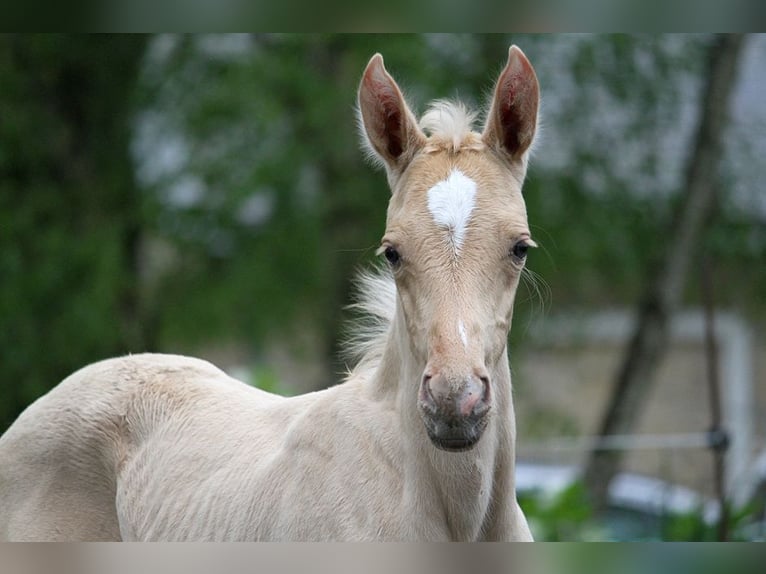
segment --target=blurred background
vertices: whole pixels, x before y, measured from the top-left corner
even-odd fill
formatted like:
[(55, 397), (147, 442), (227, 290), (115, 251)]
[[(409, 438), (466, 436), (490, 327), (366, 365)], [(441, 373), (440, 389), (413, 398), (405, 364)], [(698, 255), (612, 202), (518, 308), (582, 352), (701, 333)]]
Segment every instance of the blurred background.
[(536, 68), (542, 90), (542, 128), (524, 191), (533, 235), (542, 248), (529, 255), (529, 272), (518, 295), (510, 346), (518, 418), (519, 493), (537, 539), (763, 539), (766, 466), (766, 194), (763, 189), (766, 142), (766, 36), (657, 35), (236, 35), (0, 35), (0, 433), (32, 402), (81, 365), (114, 355), (152, 351), (192, 354), (210, 360), (248, 383), (287, 395), (337, 384), (347, 369), (341, 351), (354, 270), (371, 264), (382, 233), (389, 193), (384, 174), (368, 165), (359, 149), (354, 110), (358, 78), (371, 55), (379, 51), (416, 111), (435, 98), (457, 97), (478, 108), (484, 104), (512, 43), (520, 45)]

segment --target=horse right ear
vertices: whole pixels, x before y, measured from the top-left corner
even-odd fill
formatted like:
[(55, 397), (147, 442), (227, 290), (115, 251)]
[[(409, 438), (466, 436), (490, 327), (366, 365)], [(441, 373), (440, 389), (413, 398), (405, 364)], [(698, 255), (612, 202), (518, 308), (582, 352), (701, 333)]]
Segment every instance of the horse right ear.
[(514, 45), (509, 48), (508, 62), (498, 78), (490, 110), (482, 137), (487, 145), (502, 152), (513, 161), (521, 160), (532, 144), (536, 129), (539, 104), (539, 87), (536, 75), (530, 62), (519, 48)]
[(385, 69), (382, 56), (376, 53), (368, 63), (361, 81), (358, 94), (358, 104), (363, 132), (374, 155), (383, 161), (390, 175), (401, 172), (413, 157), (415, 152), (425, 144), (425, 136), (418, 126), (415, 117), (407, 105), (397, 84)]

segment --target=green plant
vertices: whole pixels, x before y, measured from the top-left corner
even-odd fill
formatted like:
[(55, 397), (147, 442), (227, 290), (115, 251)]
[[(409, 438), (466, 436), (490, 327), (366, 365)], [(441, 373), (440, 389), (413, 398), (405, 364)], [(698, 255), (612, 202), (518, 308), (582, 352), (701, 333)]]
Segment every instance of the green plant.
[(598, 524), (587, 498), (585, 490), (581, 482), (574, 482), (563, 490), (552, 495), (539, 491), (533, 491), (519, 496), (519, 502), (529, 522), (536, 540), (545, 541), (578, 541), (603, 539), (603, 527)]

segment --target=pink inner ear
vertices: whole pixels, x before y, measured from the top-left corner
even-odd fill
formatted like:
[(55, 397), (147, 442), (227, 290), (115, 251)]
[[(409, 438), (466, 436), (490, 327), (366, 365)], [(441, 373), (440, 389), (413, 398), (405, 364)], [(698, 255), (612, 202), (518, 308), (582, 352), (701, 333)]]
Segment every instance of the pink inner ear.
[(385, 135), (386, 147), (389, 155), (393, 158), (397, 158), (403, 153), (403, 137), (402, 114), (400, 106), (400, 100), (397, 93), (393, 93), (382, 86), (382, 90), (379, 93), (379, 99), (383, 116), (383, 123)]
[(401, 96), (392, 80), (378, 62), (373, 62), (363, 77), (364, 92), (362, 96), (364, 100), (363, 105), (367, 108), (366, 112), (370, 114), (368, 128), (368, 134), (376, 150), (390, 159), (397, 159), (404, 151), (404, 129), (402, 119), (402, 101)]
[(528, 91), (518, 76), (510, 79), (500, 107), (500, 116), (503, 144), (511, 154), (523, 153), (530, 144), (535, 120), (535, 108), (530, 102)]
[(511, 55), (510, 61), (500, 78), (496, 94), (498, 101), (498, 117), (501, 143), (511, 155), (517, 156), (522, 154), (532, 143), (536, 124), (538, 101), (538, 85), (534, 71), (527, 59), (519, 53)]
[(523, 129), (521, 118), (513, 106), (516, 100), (515, 83), (519, 78), (508, 78), (504, 83), (501, 103), (499, 109), (502, 139), (502, 144), (510, 153), (515, 154), (521, 146), (520, 135), (519, 131)]

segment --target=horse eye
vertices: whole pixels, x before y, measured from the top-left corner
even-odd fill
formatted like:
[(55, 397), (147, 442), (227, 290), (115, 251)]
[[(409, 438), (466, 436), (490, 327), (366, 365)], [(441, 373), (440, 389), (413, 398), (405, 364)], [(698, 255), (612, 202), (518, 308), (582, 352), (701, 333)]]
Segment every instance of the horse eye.
[(529, 245), (524, 241), (518, 241), (513, 247), (511, 251), (513, 257), (519, 260), (525, 260), (529, 247)]
[(399, 264), (401, 260), (401, 256), (395, 248), (391, 246), (387, 246), (384, 251), (384, 255), (388, 262), (393, 266), (395, 266)]

